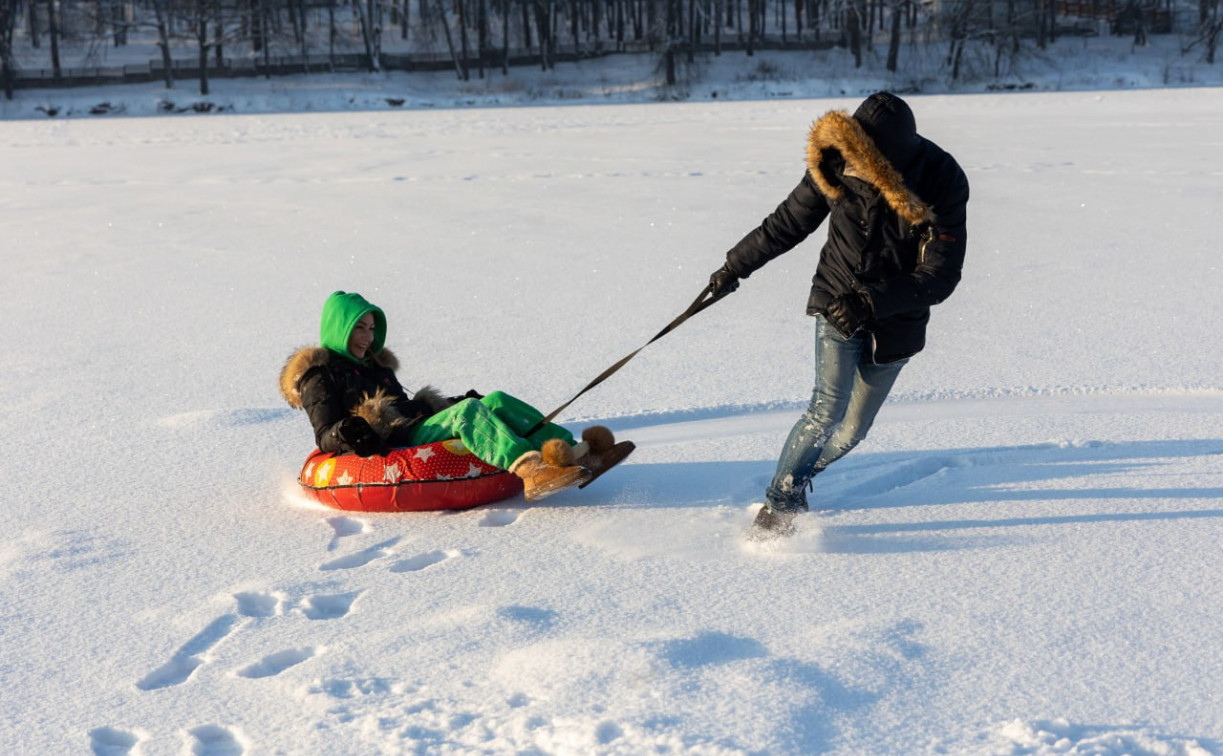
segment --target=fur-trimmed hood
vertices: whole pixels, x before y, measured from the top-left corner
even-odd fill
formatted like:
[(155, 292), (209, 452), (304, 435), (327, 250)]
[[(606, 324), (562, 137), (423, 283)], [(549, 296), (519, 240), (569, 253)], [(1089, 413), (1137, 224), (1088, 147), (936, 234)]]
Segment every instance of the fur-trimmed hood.
[[(281, 394), (292, 409), (303, 409), (300, 391), (300, 383), (303, 376), (311, 368), (327, 364), (332, 358), (333, 352), (325, 348), (317, 346), (307, 346), (295, 350), (287, 360), (280, 373), (279, 384)], [(388, 349), (384, 348), (370, 358), (371, 363), (375, 366), (397, 371), (399, 364), (398, 358)]]
[(842, 198), (845, 190), (839, 182), (829, 174), (830, 169), (827, 163), (830, 150), (839, 153), (845, 161), (846, 172), (852, 174), (876, 187), (890, 207), (903, 219), (914, 226), (934, 221), (933, 210), (906, 185), (900, 172), (887, 159), (857, 120), (846, 111), (834, 109), (816, 120), (810, 129), (807, 145), (807, 165), (810, 176), (824, 195), (834, 201)]
[[(423, 386), (415, 392), (414, 399), (403, 405), (404, 397), (398, 392), (403, 390), (396, 381), (396, 392), (391, 394), (381, 387), (373, 387), (353, 399), (358, 403), (347, 409), (351, 415), (364, 418), (385, 441), (398, 428), (412, 423), (409, 417), (415, 418), (423, 412), (428, 416), (452, 406), (453, 400), (431, 386)], [(296, 349), (286, 361), (279, 376), (280, 393), (292, 409), (305, 409), (301, 389), (302, 377), (313, 368), (326, 365), (335, 359), (346, 365), (341, 355), (323, 347), (309, 346)], [(388, 349), (384, 348), (368, 360), (371, 367), (396, 372), (399, 366), (398, 358)], [(420, 408), (413, 413), (409, 408)]]

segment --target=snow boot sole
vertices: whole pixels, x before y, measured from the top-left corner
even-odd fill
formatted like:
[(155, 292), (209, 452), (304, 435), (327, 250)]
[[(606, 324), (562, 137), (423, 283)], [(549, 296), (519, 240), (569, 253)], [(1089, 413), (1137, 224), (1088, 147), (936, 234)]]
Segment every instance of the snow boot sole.
[[(615, 444), (610, 448), (598, 454), (591, 452), (589, 461), (591, 474), (590, 478), (580, 484), (578, 488), (584, 488), (603, 474), (626, 459), (635, 449), (635, 444), (630, 441), (622, 441)], [(594, 462), (595, 458), (599, 461)]]
[(574, 466), (565, 468), (551, 468), (557, 472), (552, 475), (542, 476), (535, 482), (524, 487), (524, 497), (527, 502), (536, 502), (577, 485), (581, 486), (589, 479), (590, 473), (586, 468)]

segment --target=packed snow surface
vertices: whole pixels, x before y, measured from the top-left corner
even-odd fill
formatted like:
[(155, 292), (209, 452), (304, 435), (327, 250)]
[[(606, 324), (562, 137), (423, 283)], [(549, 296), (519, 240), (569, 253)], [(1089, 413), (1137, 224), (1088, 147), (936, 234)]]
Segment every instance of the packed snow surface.
[(811, 392), (813, 326), (803, 309), (820, 239), (814, 238), (745, 281), (739, 291), (653, 345), (560, 417), (572, 429), (601, 421), (639, 445), (634, 457), (590, 487), (529, 506), (519, 499), (458, 513), (361, 515), (304, 504), (294, 478), (312, 443), (308, 422), (279, 399), (276, 374), (294, 347), (315, 342), (320, 305), (334, 289), (359, 291), (385, 308), (405, 385), (506, 390), (550, 410), (685, 309), (731, 246), (784, 198), (802, 174), (806, 127), (827, 109), (855, 107), (855, 99), (121, 119), (32, 120), (0, 122), (0, 282), (4, 532), (0, 539), (0, 752), (7, 754), (982, 754), (1189, 756), (1223, 753), (1223, 336), (1218, 211), (1223, 202), (1223, 90), (1192, 90), (911, 97), (921, 131), (957, 155), (972, 182), (969, 254), (960, 290), (934, 312), (927, 350), (911, 361), (867, 442), (819, 478), (796, 537), (765, 545), (744, 538), (784, 437)]

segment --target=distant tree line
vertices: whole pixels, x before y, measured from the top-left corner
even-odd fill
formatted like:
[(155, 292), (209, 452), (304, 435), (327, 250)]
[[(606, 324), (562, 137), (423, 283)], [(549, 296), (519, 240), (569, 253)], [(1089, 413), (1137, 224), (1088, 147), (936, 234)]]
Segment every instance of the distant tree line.
[(1176, 2), (1186, 4), (1197, 25), (1187, 31), (1185, 51), (1201, 46), (1206, 60), (1213, 64), (1223, 23), (1222, 0), (0, 0), (0, 79), (10, 100), (18, 67), (14, 59), (15, 41), (46, 53), (53, 80), (62, 76), (61, 45), (66, 39), (76, 46), (123, 48), (134, 36), (155, 41), (166, 86), (174, 87), (175, 52), (193, 56), (202, 94), (208, 94), (209, 69), (226, 65), (227, 56), (254, 62), (270, 73), (272, 49), (304, 59), (329, 59), (358, 50), (368, 70), (381, 70), (387, 58), (384, 47), (417, 55), (446, 55), (460, 80), (510, 66), (527, 55), (545, 70), (553, 67), (562, 48), (576, 55), (645, 50), (654, 51), (669, 84), (675, 84), (700, 50), (719, 54), (730, 47), (752, 54), (763, 46), (800, 47), (833, 44), (848, 47), (860, 67), (864, 51), (879, 41), (886, 45), (886, 69), (896, 72), (903, 41), (946, 43), (946, 66), (952, 79), (959, 78), (966, 48), (990, 49), (996, 73), (1028, 43), (1042, 49), (1068, 31), (1058, 24), (1069, 19), (1107, 22), (1114, 32), (1133, 33), (1136, 45), (1145, 43), (1146, 33), (1171, 32)]

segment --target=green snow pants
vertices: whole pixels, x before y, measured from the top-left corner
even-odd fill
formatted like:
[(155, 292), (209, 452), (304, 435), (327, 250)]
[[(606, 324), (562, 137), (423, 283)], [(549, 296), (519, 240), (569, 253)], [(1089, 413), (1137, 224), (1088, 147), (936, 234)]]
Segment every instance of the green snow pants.
[(423, 421), (414, 428), (410, 443), (415, 446), (457, 438), (480, 460), (506, 470), (523, 454), (540, 449), (545, 441), (558, 437), (569, 444), (575, 443), (572, 434), (561, 426), (549, 423), (527, 439), (520, 436), (543, 419), (543, 415), (533, 407), (510, 395), (498, 390), (479, 400), (465, 399)]

